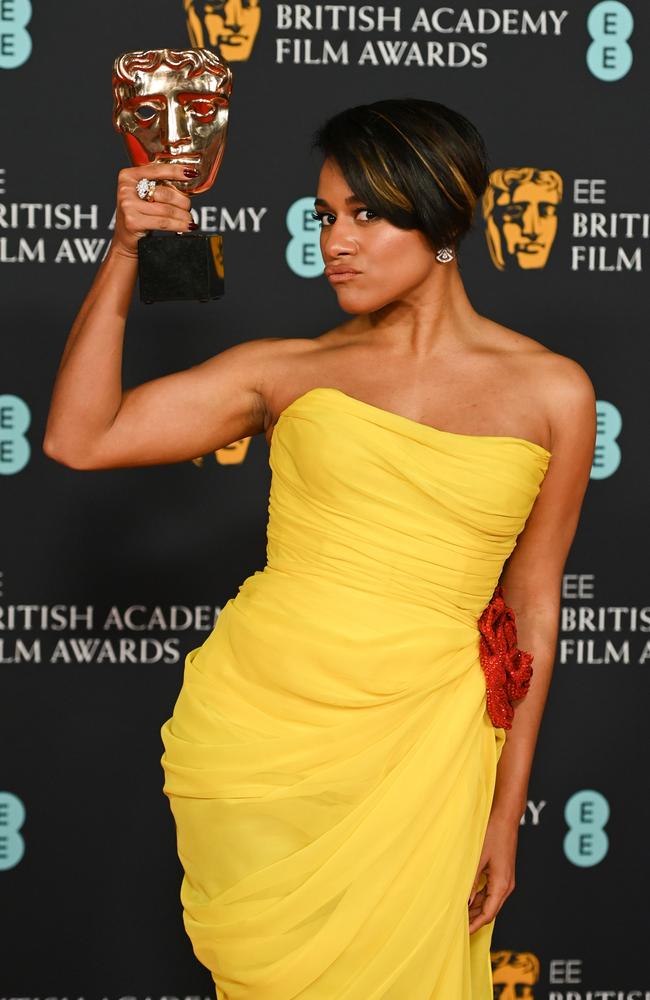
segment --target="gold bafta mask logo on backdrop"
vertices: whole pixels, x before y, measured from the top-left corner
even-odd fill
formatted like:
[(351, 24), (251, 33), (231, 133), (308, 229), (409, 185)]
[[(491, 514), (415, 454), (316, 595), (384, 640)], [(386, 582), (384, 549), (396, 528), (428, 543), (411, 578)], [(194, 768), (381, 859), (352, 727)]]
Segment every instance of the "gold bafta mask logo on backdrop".
[(545, 268), (557, 231), (557, 207), (562, 200), (563, 184), (560, 174), (553, 170), (542, 170), (532, 167), (496, 169), (490, 174), (488, 187), (481, 202), (486, 225), (486, 238), (492, 262), (500, 270), (515, 266), (523, 270)]
[(258, 32), (261, 16), (260, 0), (214, 0), (210, 3), (199, 0), (183, 0), (189, 36), (193, 48), (211, 48), (218, 52), (229, 62), (244, 61), (249, 58)]
[[(251, 437), (247, 437), (234, 442), (219, 449), (212, 453), (218, 465), (237, 465), (242, 464), (246, 457), (250, 445)], [(201, 469), (204, 465), (204, 460), (206, 456), (199, 456), (191, 460), (193, 464)]]
[(534, 993), (532, 987), (538, 982), (540, 973), (540, 961), (534, 954), (526, 952), (498, 951), (492, 951), (491, 960), (495, 1000), (534, 1000)]

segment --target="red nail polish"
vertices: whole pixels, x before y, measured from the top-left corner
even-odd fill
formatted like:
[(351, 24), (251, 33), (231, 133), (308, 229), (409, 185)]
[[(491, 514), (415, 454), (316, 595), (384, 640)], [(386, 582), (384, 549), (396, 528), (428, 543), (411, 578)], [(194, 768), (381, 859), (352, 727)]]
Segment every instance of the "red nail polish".
[(193, 222), (189, 224), (189, 229), (191, 230), (195, 230), (199, 228), (199, 227), (198, 223)]
[(186, 168), (183, 172), (185, 176), (191, 178), (198, 177), (199, 171), (193, 168)]

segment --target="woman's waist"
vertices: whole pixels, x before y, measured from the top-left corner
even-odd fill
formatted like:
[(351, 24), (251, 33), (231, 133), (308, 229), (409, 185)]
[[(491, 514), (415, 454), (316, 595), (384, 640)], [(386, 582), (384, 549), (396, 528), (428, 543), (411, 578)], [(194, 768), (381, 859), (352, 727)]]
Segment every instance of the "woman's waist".
[(479, 634), (476, 623), (466, 624), (438, 610), (362, 590), (314, 574), (311, 578), (296, 574), (286, 574), (267, 567), (249, 576), (223, 608), (213, 631), (202, 646), (195, 665), (199, 673), (219, 687), (247, 692), (251, 699), (261, 687), (278, 695), (347, 707), (371, 706), (424, 693), (455, 682), (480, 686), (481, 672), (478, 660)]
[(311, 586), (320, 584), (349, 589), (352, 596), (361, 592), (428, 612), (436, 612), (473, 627), (493, 594), (507, 554), (502, 545), (474, 537), (439, 536), (423, 538), (422, 530), (417, 538), (413, 531), (369, 531), (367, 537), (354, 532), (297, 531), (294, 526), (284, 525), (282, 531), (273, 530), (270, 523), (267, 532), (266, 565), (260, 573), (273, 574)]
[(381, 635), (414, 627), (448, 629), (453, 634), (476, 635), (478, 618), (487, 601), (470, 594), (459, 594), (455, 591), (397, 575), (387, 576), (382, 574), (341, 572), (324, 565), (277, 567), (268, 564), (244, 580), (233, 600), (241, 612), (257, 610), (283, 618), (296, 616), (302, 627), (309, 622), (330, 628), (339, 628), (346, 633), (352, 630), (355, 635)]

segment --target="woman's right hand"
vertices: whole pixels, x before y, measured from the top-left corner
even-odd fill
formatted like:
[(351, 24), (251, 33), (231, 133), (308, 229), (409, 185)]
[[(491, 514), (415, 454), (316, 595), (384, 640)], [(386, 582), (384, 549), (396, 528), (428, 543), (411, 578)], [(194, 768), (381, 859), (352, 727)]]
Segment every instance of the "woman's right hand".
[[(124, 256), (137, 259), (137, 242), (151, 230), (166, 230), (174, 232), (184, 232), (197, 228), (190, 213), (191, 198), (164, 181), (188, 182), (190, 168), (181, 164), (153, 163), (122, 169), (118, 176), (116, 221), (111, 250)], [(136, 183), (143, 178), (158, 181), (151, 201), (141, 199), (136, 192)]]

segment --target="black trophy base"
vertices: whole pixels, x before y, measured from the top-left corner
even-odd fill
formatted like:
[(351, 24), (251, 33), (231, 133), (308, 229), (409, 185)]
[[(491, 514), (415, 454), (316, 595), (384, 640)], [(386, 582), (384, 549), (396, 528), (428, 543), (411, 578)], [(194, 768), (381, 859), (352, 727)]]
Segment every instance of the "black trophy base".
[(157, 235), (149, 234), (138, 241), (138, 265), (140, 300), (147, 304), (166, 301), (207, 301), (220, 298), (224, 295), (224, 275), (222, 237), (190, 233)]

